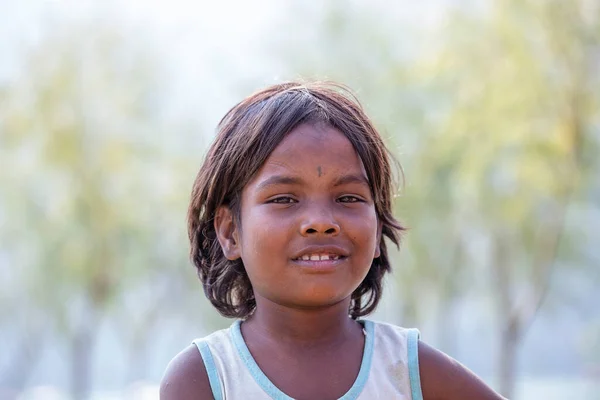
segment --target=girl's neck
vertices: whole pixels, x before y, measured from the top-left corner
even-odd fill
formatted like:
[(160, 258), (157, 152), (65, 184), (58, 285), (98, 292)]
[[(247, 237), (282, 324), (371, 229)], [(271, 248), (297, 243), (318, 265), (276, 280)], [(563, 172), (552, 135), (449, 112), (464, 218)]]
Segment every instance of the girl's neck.
[(243, 324), (246, 332), (251, 331), (261, 336), (265, 336), (283, 343), (287, 342), (296, 345), (317, 346), (345, 340), (361, 331), (362, 327), (349, 317), (349, 299), (328, 307), (316, 309), (302, 309), (288, 307), (273, 303), (265, 299), (257, 299), (257, 309)]

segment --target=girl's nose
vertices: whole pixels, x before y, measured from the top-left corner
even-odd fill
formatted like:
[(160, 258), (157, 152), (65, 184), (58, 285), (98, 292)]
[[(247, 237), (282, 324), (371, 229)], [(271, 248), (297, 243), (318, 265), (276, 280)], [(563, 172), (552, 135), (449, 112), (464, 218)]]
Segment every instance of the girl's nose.
[(320, 234), (330, 236), (334, 236), (338, 235), (340, 231), (340, 227), (330, 211), (322, 208), (316, 210), (314, 209), (306, 214), (305, 213), (304, 220), (301, 225), (301, 233), (303, 236), (316, 235)]

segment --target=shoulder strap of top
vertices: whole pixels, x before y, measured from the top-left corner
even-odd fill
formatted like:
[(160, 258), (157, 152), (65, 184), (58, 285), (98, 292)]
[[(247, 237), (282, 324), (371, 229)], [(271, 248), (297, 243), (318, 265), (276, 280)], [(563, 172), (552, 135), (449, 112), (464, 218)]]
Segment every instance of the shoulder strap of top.
[(421, 385), (419, 368), (418, 345), (420, 334), (417, 329), (409, 329), (407, 338), (408, 363), (410, 386), (411, 386), (412, 400), (423, 400)]
[(223, 400), (223, 397), (221, 384), (213, 357), (207, 342), (203, 340), (196, 339), (193, 342), (199, 350), (205, 366), (213, 396), (215, 400)]

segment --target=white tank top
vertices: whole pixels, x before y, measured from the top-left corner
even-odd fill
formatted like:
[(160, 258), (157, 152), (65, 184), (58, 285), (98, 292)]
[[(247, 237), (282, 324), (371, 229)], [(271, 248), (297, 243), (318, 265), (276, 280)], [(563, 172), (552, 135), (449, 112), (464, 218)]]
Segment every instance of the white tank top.
[[(358, 320), (363, 326), (366, 337), (362, 361), (358, 375), (353, 385), (340, 400), (371, 400), (375, 399), (422, 400), (418, 360), (418, 346), (419, 332), (414, 329), (406, 329), (385, 323), (375, 322), (368, 320)], [(241, 321), (237, 320), (230, 328), (218, 331), (202, 339), (197, 339), (193, 342), (199, 350), (205, 365), (213, 395), (215, 400), (294, 400), (274, 385), (261, 370), (249, 351), (242, 336), (240, 328)]]

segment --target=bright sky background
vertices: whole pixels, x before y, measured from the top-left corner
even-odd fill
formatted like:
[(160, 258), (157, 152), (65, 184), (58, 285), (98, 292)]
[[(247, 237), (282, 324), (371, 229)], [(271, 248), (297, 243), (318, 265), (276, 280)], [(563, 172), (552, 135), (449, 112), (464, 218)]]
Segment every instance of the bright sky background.
[[(278, 81), (282, 72), (266, 54), (274, 36), (293, 36), (311, 33), (286, 31), (285, 18), (289, 18), (287, 11), (297, 2), (272, 0), (232, 1), (151, 0), (0, 0), (0, 82), (19, 73), (18, 56), (41, 40), (49, 26), (62, 25), (66, 19), (74, 22), (93, 21), (115, 25), (130, 37), (140, 41), (157, 55), (162, 67), (168, 71), (165, 80), (168, 90), (168, 108), (164, 113), (179, 121), (183, 115), (212, 130), (220, 118), (241, 95), (232, 89), (239, 90), (240, 82), (250, 82), (261, 86)], [(381, 0), (370, 1), (368, 7), (388, 9), (403, 23), (418, 23), (422, 26), (435, 25), (445, 9), (441, 4), (449, 5), (456, 1), (428, 0), (395, 4)], [(348, 7), (365, 7), (365, 2), (357, 0), (347, 0)], [(324, 2), (315, 2), (314, 10), (322, 9)], [(211, 102), (205, 101), (207, 95)]]

